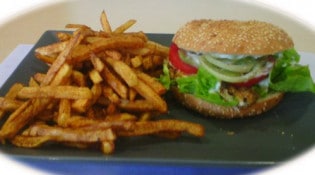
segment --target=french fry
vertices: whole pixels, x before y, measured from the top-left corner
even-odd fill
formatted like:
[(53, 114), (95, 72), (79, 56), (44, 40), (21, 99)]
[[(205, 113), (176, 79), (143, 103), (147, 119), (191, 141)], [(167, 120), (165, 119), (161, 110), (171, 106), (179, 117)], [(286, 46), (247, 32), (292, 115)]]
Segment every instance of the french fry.
[(102, 85), (100, 84), (94, 84), (91, 89), (91, 91), (93, 95), (92, 100), (91, 98), (91, 103), (94, 104), (95, 104), (102, 94), (103, 92)]
[(166, 131), (185, 132), (186, 132), (197, 137), (203, 137), (205, 133), (204, 129), (201, 125), (193, 123), (177, 120), (160, 120), (156, 121), (138, 122), (134, 122), (133, 125), (130, 130), (121, 130), (117, 131), (118, 136), (128, 136), (128, 137), (132, 136), (147, 135)]
[(150, 50), (154, 51), (154, 54), (164, 56), (168, 56), (169, 52), (169, 48), (158, 43), (152, 41), (148, 41), (146, 44), (146, 47), (150, 48)]
[(131, 59), (131, 64), (133, 68), (137, 68), (141, 66), (142, 64), (142, 57), (137, 55), (138, 56), (136, 56), (132, 58)]
[(131, 49), (124, 49), (125, 52), (133, 55), (140, 56), (145, 56), (149, 55), (153, 53), (150, 49), (151, 48), (141, 47), (143, 48)]
[(94, 69), (89, 72), (89, 76), (93, 83), (96, 84), (97, 84), (103, 81), (103, 79), (99, 72), (96, 70)]
[(116, 28), (113, 32), (114, 33), (122, 33), (126, 31), (128, 29), (134, 24), (136, 23), (136, 20), (131, 19), (129, 20), (120, 26)]
[(88, 59), (88, 57), (90, 54), (90, 49), (88, 45), (83, 44), (79, 44), (79, 45), (75, 47), (72, 55), (72, 59), (75, 60), (76, 63), (79, 63), (84, 61)]
[(40, 83), (43, 82), (44, 78), (45, 78), (46, 74), (37, 72), (37, 74), (36, 72), (33, 76), (34, 80)]
[(5, 98), (10, 99), (15, 99), (17, 95), (18, 92), (23, 88), (23, 84), (19, 83), (14, 83), (16, 84), (13, 84), (7, 93), (6, 92)]
[(72, 71), (71, 77), (73, 82), (78, 86), (83, 87), (87, 86), (86, 78), (85, 77), (83, 73), (79, 71)]
[(105, 11), (102, 11), (100, 20), (101, 22), (102, 27), (105, 32), (111, 33), (112, 31), (111, 26), (110, 25), (106, 14)]
[(83, 113), (87, 111), (90, 104), (90, 99), (78, 99), (74, 101), (73, 101), (71, 105), (71, 107), (73, 110), (74, 111), (81, 113)]
[(115, 148), (115, 143), (114, 145), (113, 141), (102, 141), (101, 144), (101, 149), (104, 154), (109, 154), (113, 153)]
[(65, 86), (44, 86), (40, 87), (23, 87), (17, 94), (19, 98), (51, 98), (70, 99), (91, 99), (92, 97), (92, 93), (89, 88), (85, 87)]
[(60, 53), (56, 59), (47, 72), (47, 73), (44, 80), (41, 83), (41, 85), (46, 85), (50, 84), (50, 83), (60, 68), (61, 67), (63, 66), (66, 61), (72, 58), (71, 55), (72, 50), (74, 49), (76, 45), (78, 45), (81, 40), (83, 39), (81, 34), (79, 31), (78, 34), (73, 37), (67, 44), (66, 48)]
[(63, 127), (66, 126), (66, 120), (70, 118), (71, 116), (71, 103), (69, 99), (61, 99), (59, 103), (59, 109), (57, 117), (57, 121), (58, 125), (63, 126)]
[(92, 128), (64, 128), (56, 126), (52, 127), (45, 124), (34, 124), (22, 133), (24, 134), (22, 135), (35, 136), (46, 136), (50, 138), (54, 141), (61, 142), (87, 142), (87, 143), (91, 142), (106, 141), (115, 140), (116, 136), (110, 128), (102, 130), (96, 130)]
[(150, 112), (146, 111), (147, 112), (142, 113), (140, 116), (138, 121), (140, 122), (149, 121), (150, 121), (152, 114)]
[(95, 53), (97, 53), (103, 50), (121, 48), (139, 48), (144, 46), (145, 42), (141, 33), (137, 34), (139, 35), (119, 35), (108, 38), (102, 38), (102, 39), (98, 41), (93, 43), (89, 46), (91, 50)]
[(39, 84), (33, 77), (31, 77), (28, 83), (28, 86), (32, 87), (36, 87), (40, 85)]
[(35, 53), (36, 57), (42, 61), (48, 64), (52, 64), (55, 60), (57, 56), (57, 54), (46, 55), (42, 55), (38, 53)]
[(107, 56), (112, 58), (113, 59), (117, 60), (121, 60), (122, 56), (121, 53), (115, 50), (106, 50), (105, 53)]
[(111, 87), (107, 86), (104, 86), (103, 89), (103, 93), (105, 97), (109, 99), (110, 102), (116, 105), (116, 104), (120, 103), (121, 99), (119, 97), (114, 91)]
[(126, 111), (133, 112), (139, 112), (152, 111), (156, 110), (156, 106), (155, 106), (150, 102), (147, 100), (136, 100), (134, 101), (122, 100), (120, 104), (119, 102), (119, 108)]
[(142, 62), (142, 63), (144, 70), (151, 70), (149, 69), (153, 68), (154, 64), (153, 65), (153, 60), (151, 56), (145, 56), (147, 57), (143, 57)]
[(107, 81), (107, 82), (112, 88), (121, 98), (125, 99), (127, 98), (128, 88), (122, 83), (120, 79), (116, 76), (105, 66), (103, 70), (102, 75)]
[(152, 58), (152, 61), (154, 66), (152, 67), (156, 67), (161, 66), (162, 67), (164, 60), (164, 58), (163, 57), (158, 55), (154, 55)]
[(72, 34), (67, 32), (57, 32), (56, 35), (58, 39), (62, 42), (64, 41), (68, 41), (72, 36)]
[[(10, 100), (14, 100), (16, 98), (17, 94), (19, 91), (19, 90), (23, 88), (23, 85), (19, 83), (15, 83), (9, 90), (5, 96), (5, 99)], [(0, 120), (4, 115), (5, 114), (5, 110), (3, 108), (5, 107), (1, 107), (3, 104), (3, 102), (0, 102)]]
[[(55, 75), (56, 76), (52, 77), (52, 83), (51, 81), (50, 85), (55, 86), (60, 85), (64, 85), (69, 83), (69, 80), (72, 73), (72, 66), (69, 66), (71, 65), (64, 63), (66, 64), (61, 65), (60, 69), (58, 71)], [(43, 85), (43, 82), (44, 84), (47, 76), (47, 73), (44, 78), (41, 82), (41, 85)]]
[(16, 135), (11, 141), (12, 144), (19, 147), (32, 148), (40, 147), (41, 146), (47, 142), (51, 139), (49, 136), (30, 136)]
[(92, 128), (96, 130), (102, 130), (111, 128), (117, 130), (130, 130), (133, 126), (133, 122), (129, 121), (120, 121), (122, 120), (111, 122), (105, 120), (93, 119), (77, 116), (73, 116), (68, 120), (67, 121), (67, 126), (71, 128), (88, 128), (86, 129)]
[(35, 56), (41, 56), (39, 55), (48, 56), (55, 56), (55, 54), (62, 52), (66, 47), (68, 44), (69, 43), (68, 40), (66, 41), (54, 43), (50, 45), (40, 47), (35, 49), (35, 54), (38, 54)]
[(0, 97), (0, 110), (3, 112), (8, 111), (12, 111), (16, 109), (21, 105), (24, 103), (22, 101), (18, 101), (13, 99)]
[(175, 139), (181, 136), (182, 134), (182, 132), (178, 131), (164, 131), (156, 133), (154, 135), (159, 137), (171, 139)]
[(136, 116), (129, 113), (121, 113), (117, 114), (107, 115), (105, 121), (111, 121), (109, 122), (118, 121), (136, 121), (137, 119), (137, 117)]
[(168, 112), (167, 111), (167, 105), (165, 101), (157, 94), (146, 84), (142, 81), (143, 80), (138, 79), (138, 84), (133, 87), (136, 91), (153, 105), (155, 106), (156, 110), (162, 113)]
[(103, 37), (95, 36), (90, 36), (85, 38), (85, 42), (89, 43), (90, 44), (97, 42), (98, 42), (103, 39)]
[(107, 105), (106, 110), (106, 118), (108, 118), (108, 115), (112, 115), (116, 113), (117, 113), (118, 109), (117, 111), (117, 105), (114, 103), (109, 103), (111, 104)]
[(67, 28), (71, 28), (84, 29), (89, 29), (91, 28), (86, 25), (80, 24), (66, 24), (65, 28), (66, 27)]
[(135, 73), (128, 65), (121, 61), (109, 58), (105, 60), (107, 61), (106, 62), (110, 64), (117, 74), (127, 83), (129, 87), (133, 87), (134, 86), (138, 83), (138, 79), (136, 74)]
[(137, 93), (134, 89), (130, 88), (129, 91), (129, 98), (127, 98), (131, 101), (134, 101), (136, 99), (137, 95)]
[(104, 68), (104, 64), (102, 60), (94, 54), (91, 54), (90, 58), (91, 62), (93, 65), (96, 71), (97, 70), (98, 72), (102, 72), (102, 71)]
[(143, 81), (153, 89), (157, 94), (161, 95), (165, 93), (166, 93), (167, 89), (155, 78), (145, 73), (140, 71), (136, 71), (137, 77)]
[(145, 44), (145, 46), (141, 48), (135, 49), (126, 49), (125, 51), (134, 55), (146, 56), (151, 55), (155, 55), (165, 57), (167, 57), (169, 52), (169, 48), (158, 43), (148, 40)]
[(144, 34), (139, 32), (140, 33), (132, 34), (127, 34), (115, 35), (111, 37), (107, 38), (100, 38), (96, 41), (88, 45), (78, 45), (74, 50), (72, 55), (72, 59), (78, 61), (76, 62), (81, 62), (87, 60), (89, 55), (90, 55), (91, 51), (96, 54), (102, 51), (110, 49), (125, 48), (139, 48), (143, 46), (145, 44), (146, 38)]
[(91, 87), (92, 97), (91, 99), (78, 99), (74, 101), (73, 101), (71, 106), (74, 110), (75, 111), (80, 112), (78, 113), (83, 113), (88, 111), (91, 106), (96, 103), (97, 99), (98, 100), (102, 93), (102, 88), (100, 84), (94, 84), (92, 88)]

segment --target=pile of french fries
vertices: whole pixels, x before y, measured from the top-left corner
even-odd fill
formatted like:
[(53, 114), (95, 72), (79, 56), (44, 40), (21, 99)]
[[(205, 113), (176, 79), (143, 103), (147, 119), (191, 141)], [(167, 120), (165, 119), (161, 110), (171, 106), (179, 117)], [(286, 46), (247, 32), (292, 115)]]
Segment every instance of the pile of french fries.
[(110, 25), (105, 12), (103, 11), (100, 18), (102, 30), (96, 31), (85, 25), (75, 24), (69, 24), (65, 26), (75, 30), (71, 32), (57, 32), (58, 42), (35, 49), (35, 56), (49, 65), (48, 71), (44, 73), (39, 72), (30, 78), (28, 85), (17, 83), (13, 85), (4, 97), (0, 97), (0, 118), (3, 122), (0, 132), (0, 140), (4, 143), (8, 142), (19, 147), (34, 148), (55, 143), (80, 148), (100, 148), (104, 154), (114, 153), (115, 141), (118, 137), (125, 137), (151, 135), (173, 138), (179, 137), (183, 131), (194, 136), (200, 137), (204, 136), (204, 128), (199, 124), (173, 119), (158, 119), (157, 115), (168, 112), (167, 104), (163, 97), (167, 90), (163, 86), (156, 78), (162, 71), (163, 63), (168, 54), (168, 48), (157, 43), (149, 40), (143, 32), (124, 32), (134, 24), (136, 20), (130, 20), (113, 30)]

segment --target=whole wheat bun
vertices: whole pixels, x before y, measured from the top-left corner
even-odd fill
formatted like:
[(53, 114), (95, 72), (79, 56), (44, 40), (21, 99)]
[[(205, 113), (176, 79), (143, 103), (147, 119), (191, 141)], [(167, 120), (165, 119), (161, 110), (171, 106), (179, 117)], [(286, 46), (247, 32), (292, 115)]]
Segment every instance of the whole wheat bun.
[(173, 42), (180, 48), (197, 52), (208, 52), (230, 54), (260, 55), (264, 55), (273, 54), (293, 47), (294, 45), (292, 40), (286, 32), (280, 28), (270, 23), (258, 21), (247, 21), (225, 20), (210, 20), (202, 19), (200, 20), (194, 20), (189, 22), (178, 30), (173, 38)]
[[(208, 20), (203, 19), (199, 20), (194, 20), (187, 23), (177, 31), (172, 40), (178, 47), (187, 50), (197, 52), (207, 52), (223, 54), (248, 55), (268, 55), (277, 53), (294, 47), (294, 43), (288, 34), (280, 28), (270, 23), (258, 21), (247, 21), (225, 20)], [(282, 99), (284, 94), (280, 92), (268, 95), (267, 97), (259, 99), (256, 103), (246, 107), (229, 107), (212, 104), (189, 94), (180, 93), (176, 87), (172, 87), (174, 94), (178, 101), (188, 108), (196, 111), (206, 116), (228, 119), (237, 118), (241, 118), (253, 116), (260, 114), (269, 110), (278, 104)]]
[(264, 98), (260, 98), (257, 102), (247, 107), (240, 107), (234, 106), (236, 107), (222, 106), (218, 105), (207, 102), (190, 94), (182, 93), (179, 92), (177, 88), (173, 87), (172, 90), (173, 93), (175, 98), (183, 105), (189, 109), (193, 110), (202, 114), (207, 117), (209, 117), (225, 119), (242, 118), (255, 116), (267, 111), (276, 106), (282, 99), (284, 95), (284, 93), (274, 93), (269, 95)]

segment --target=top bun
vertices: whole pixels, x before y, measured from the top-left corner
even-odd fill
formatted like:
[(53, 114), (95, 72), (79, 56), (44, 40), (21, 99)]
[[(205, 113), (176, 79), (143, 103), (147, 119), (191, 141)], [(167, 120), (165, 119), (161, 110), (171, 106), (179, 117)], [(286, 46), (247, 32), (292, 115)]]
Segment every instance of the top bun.
[(203, 19), (201, 20), (194, 20), (189, 22), (178, 30), (173, 39), (173, 42), (180, 48), (197, 52), (209, 52), (226, 54), (247, 55), (263, 55), (274, 54), (294, 47), (294, 43), (290, 37), (285, 31), (278, 27), (266, 22), (256, 21), (247, 21), (225, 20), (207, 20)]

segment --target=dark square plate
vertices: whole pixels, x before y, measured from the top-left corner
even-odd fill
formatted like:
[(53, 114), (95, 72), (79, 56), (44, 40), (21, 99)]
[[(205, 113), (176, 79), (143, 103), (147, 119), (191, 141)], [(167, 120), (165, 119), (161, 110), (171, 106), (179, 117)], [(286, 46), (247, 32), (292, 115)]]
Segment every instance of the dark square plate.
[[(116, 162), (128, 162), (162, 164), (205, 165), (251, 166), (273, 165), (293, 157), (301, 153), (312, 146), (315, 141), (315, 129), (314, 125), (315, 121), (315, 95), (308, 93), (300, 93), (296, 94), (287, 94), (282, 102), (276, 107), (270, 111), (262, 115), (253, 118), (232, 120), (223, 120), (206, 118), (184, 108), (175, 102), (169, 93), (166, 98), (169, 106), (169, 114), (161, 117), (176, 118), (200, 123), (204, 125), (206, 129), (206, 137), (199, 139), (185, 136), (175, 140), (171, 140), (152, 137), (141, 137), (129, 139), (121, 139), (117, 140), (115, 153), (112, 155), (104, 155), (98, 150), (81, 150), (56, 146), (47, 147), (36, 149), (29, 149), (19, 148), (8, 145), (1, 145), (0, 150), (15, 158), (32, 159), (93, 161)], [(32, 49), (0, 90), (0, 95), (3, 96), (8, 90), (11, 85), (16, 82), (21, 82), (26, 83), (35, 72), (46, 72), (47, 66), (35, 58)], [(42, 36), (34, 47), (34, 48), (56, 42), (55, 31), (47, 31)], [(169, 45), (173, 34), (148, 34), (149, 38), (162, 44)]]

